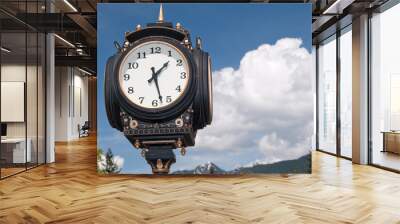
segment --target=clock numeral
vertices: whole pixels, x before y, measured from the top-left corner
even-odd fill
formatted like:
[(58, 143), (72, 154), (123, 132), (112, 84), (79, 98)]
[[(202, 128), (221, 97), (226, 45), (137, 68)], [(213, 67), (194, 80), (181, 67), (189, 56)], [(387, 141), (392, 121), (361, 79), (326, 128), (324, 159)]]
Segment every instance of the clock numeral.
[(146, 52), (140, 52), (136, 53), (138, 54), (138, 59), (142, 58), (146, 58)]
[(135, 63), (128, 63), (128, 69), (137, 69), (139, 65), (137, 62), (133, 62)]
[(124, 74), (124, 81), (128, 81), (130, 79), (130, 75), (128, 74)]
[(134, 92), (134, 88), (133, 87), (129, 87), (128, 89), (128, 93), (131, 94), (135, 93)]
[(155, 54), (160, 53), (161, 53), (161, 47), (157, 47), (153, 48), (154, 47), (150, 48), (151, 52), (151, 54), (157, 53)]
[(182, 66), (183, 65), (182, 60), (183, 59), (178, 59), (177, 61), (177, 65), (175, 66)]
[(186, 72), (181, 72), (181, 74), (180, 78), (182, 79), (186, 79), (187, 77), (187, 76)]
[(172, 57), (172, 53), (170, 49), (168, 52), (168, 57)]
[(176, 87), (177, 92), (181, 92), (181, 86), (180, 85)]
[(152, 106), (157, 107), (158, 105), (158, 100), (153, 100), (152, 102)]
[(144, 97), (139, 97), (140, 103), (141, 105), (143, 103), (144, 99)]
[(168, 103), (172, 101), (172, 100), (171, 96), (167, 96), (166, 99), (167, 104)]

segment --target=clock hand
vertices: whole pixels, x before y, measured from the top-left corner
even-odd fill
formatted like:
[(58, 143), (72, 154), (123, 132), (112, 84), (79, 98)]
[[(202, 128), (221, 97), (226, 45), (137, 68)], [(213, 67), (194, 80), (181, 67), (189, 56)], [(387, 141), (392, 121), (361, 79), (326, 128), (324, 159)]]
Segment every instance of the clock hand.
[(152, 76), (151, 77), (148, 81), (149, 85), (151, 83), (154, 78), (155, 80), (156, 75), (155, 68), (153, 67), (151, 67), (152, 72)]
[(158, 93), (160, 102), (162, 103), (162, 97), (160, 93), (158, 81), (158, 78), (155, 71), (154, 67), (151, 67), (152, 73), (152, 80), (153, 78), (156, 85), (156, 88)]
[(157, 77), (161, 72), (162, 70), (168, 66), (169, 61), (168, 61), (164, 63), (163, 65), (155, 74)]
[(156, 72), (154, 73), (153, 71), (152, 79), (151, 77), (148, 81), (150, 84), (154, 78), (155, 80), (155, 76), (156, 78), (162, 71), (162, 70), (168, 66), (169, 61), (165, 62), (167, 63), (164, 63), (162, 67)]
[(156, 86), (159, 97), (160, 102), (162, 103), (162, 97), (160, 93), (158, 82), (158, 78), (156, 76), (154, 80), (156, 85)]

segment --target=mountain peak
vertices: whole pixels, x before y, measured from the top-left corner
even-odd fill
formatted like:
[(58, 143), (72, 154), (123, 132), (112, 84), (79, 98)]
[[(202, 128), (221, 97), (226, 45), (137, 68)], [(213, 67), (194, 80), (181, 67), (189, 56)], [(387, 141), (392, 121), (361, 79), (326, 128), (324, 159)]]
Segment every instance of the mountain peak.
[(215, 164), (213, 162), (209, 161), (209, 162), (196, 166), (194, 169), (190, 170), (184, 170), (173, 172), (176, 174), (225, 174), (226, 172)]
[(224, 173), (224, 171), (216, 165), (210, 161), (204, 164), (200, 165), (199, 165), (193, 170), (194, 172), (192, 173), (197, 174), (213, 174)]
[(212, 162), (208, 162), (197, 166), (193, 169), (176, 171), (172, 174), (234, 174), (257, 173), (265, 174), (268, 173), (311, 173), (311, 154), (307, 154), (297, 159), (291, 160), (287, 160), (269, 164), (264, 164), (257, 162), (249, 166), (239, 167), (233, 170), (227, 171), (220, 168)]

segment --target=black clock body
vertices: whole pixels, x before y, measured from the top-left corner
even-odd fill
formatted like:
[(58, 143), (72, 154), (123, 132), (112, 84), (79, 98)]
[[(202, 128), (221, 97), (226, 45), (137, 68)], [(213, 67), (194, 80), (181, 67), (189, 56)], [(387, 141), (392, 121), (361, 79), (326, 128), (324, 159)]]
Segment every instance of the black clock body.
[[(148, 24), (146, 28), (137, 30), (133, 32), (125, 34), (125, 42), (123, 47), (117, 47), (117, 52), (108, 59), (105, 72), (105, 83), (104, 87), (106, 111), (110, 125), (122, 132), (136, 148), (150, 149), (156, 147), (163, 147), (167, 146), (172, 149), (190, 146), (194, 146), (197, 130), (201, 129), (210, 124), (212, 120), (212, 100), (211, 61), (208, 53), (201, 49), (201, 45), (197, 42), (196, 46), (192, 46), (189, 32), (182, 28), (173, 28), (170, 23), (159, 23)], [(187, 86), (179, 99), (165, 107), (159, 108), (145, 108), (137, 106), (129, 100), (121, 90), (118, 80), (121, 63), (128, 53), (137, 46), (150, 41), (157, 41), (170, 44), (180, 51), (185, 58), (187, 62), (188, 71), (190, 74)], [(153, 171), (155, 166), (152, 162)], [(166, 150), (158, 150), (163, 152)]]

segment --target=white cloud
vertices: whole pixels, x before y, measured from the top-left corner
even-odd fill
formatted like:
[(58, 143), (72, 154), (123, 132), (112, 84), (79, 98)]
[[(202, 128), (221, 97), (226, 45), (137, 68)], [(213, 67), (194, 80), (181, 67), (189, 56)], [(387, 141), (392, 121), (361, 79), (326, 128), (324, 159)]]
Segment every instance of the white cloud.
[(288, 159), (294, 159), (302, 156), (309, 151), (309, 143), (310, 139), (306, 138), (302, 141), (297, 142), (294, 144), (290, 144), (288, 141), (278, 137), (276, 133), (271, 133), (273, 134), (268, 134), (262, 137), (258, 143), (258, 147), (261, 152), (265, 155), (265, 159), (263, 161), (262, 159), (257, 161), (259, 163), (264, 163), (262, 162), (270, 163), (279, 161), (283, 159), (283, 158)]
[(120, 170), (123, 166), (124, 162), (124, 158), (118, 155), (114, 156), (114, 164), (116, 164)]
[(250, 154), (255, 151), (265, 157), (258, 160), (264, 163), (297, 158), (308, 153), (311, 148), (311, 141), (313, 118), (312, 71), (311, 54), (301, 46), (302, 40), (293, 38), (284, 38), (277, 41), (274, 45), (266, 44), (260, 45), (257, 49), (247, 52), (241, 60), (238, 70), (231, 68), (224, 68), (213, 73), (214, 99), (214, 117), (212, 125), (199, 132), (196, 144), (202, 151), (234, 153), (239, 151), (248, 150)]

